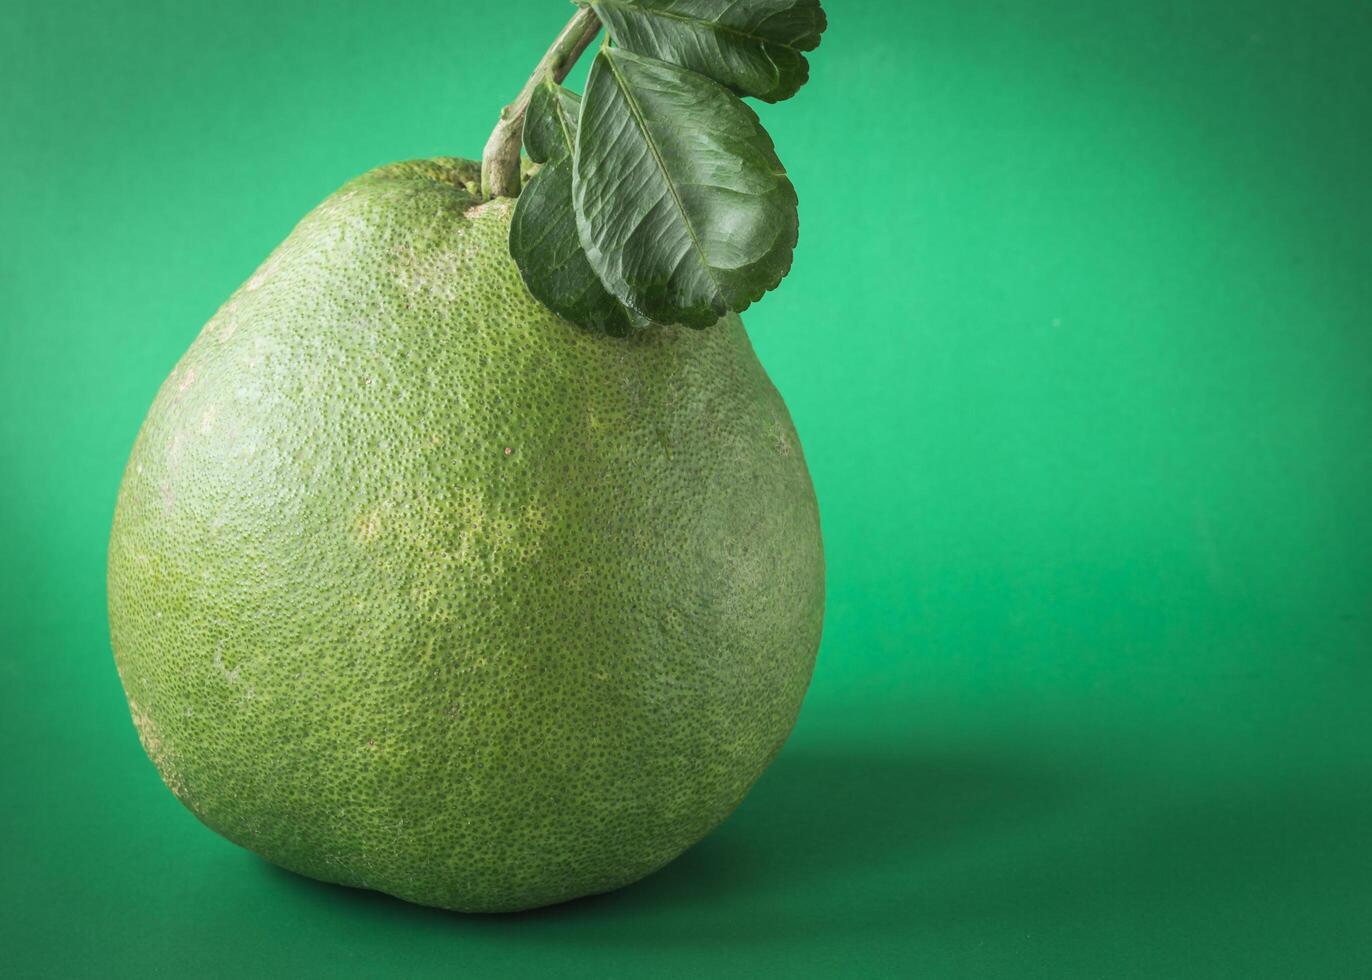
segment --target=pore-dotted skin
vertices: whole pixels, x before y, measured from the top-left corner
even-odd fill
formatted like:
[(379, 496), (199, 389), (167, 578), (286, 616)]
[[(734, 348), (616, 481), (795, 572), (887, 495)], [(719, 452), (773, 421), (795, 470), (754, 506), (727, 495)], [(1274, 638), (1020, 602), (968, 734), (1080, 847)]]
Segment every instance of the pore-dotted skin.
[(551, 315), (526, 293), (506, 246), (512, 202), (474, 197), (475, 163), (445, 159), (389, 165), (351, 182), (315, 209), (213, 317), (162, 387), (136, 442), (120, 492), (109, 554), (110, 621), (117, 662), (141, 742), (171, 789), (209, 827), (278, 864), (307, 875), (462, 911), (518, 910), (615, 888), (648, 874), (703, 836), (735, 807), (788, 736), (809, 681), (821, 631), (823, 566), (816, 502), (790, 416), (733, 316), (706, 330), (651, 329), (624, 340), (588, 333)]

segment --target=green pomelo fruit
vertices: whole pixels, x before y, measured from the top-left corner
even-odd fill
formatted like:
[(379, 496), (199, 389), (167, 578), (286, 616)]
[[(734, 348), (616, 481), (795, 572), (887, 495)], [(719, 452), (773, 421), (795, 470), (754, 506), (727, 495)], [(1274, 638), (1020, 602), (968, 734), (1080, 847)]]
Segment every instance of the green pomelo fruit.
[(733, 316), (704, 331), (662, 327), (621, 339), (588, 333), (552, 315), (529, 296), (506, 249), (512, 202), (474, 196), (477, 164), (445, 159), (388, 165), (351, 182), (316, 208), (212, 318), (162, 387), (135, 444), (118, 499), (109, 554), (109, 605), (115, 657), (142, 744), (173, 793), (207, 826), (275, 863), (317, 879), (379, 890), (419, 903), (469, 911), (519, 910), (616, 888), (650, 873), (702, 837), (736, 806), (788, 737), (810, 679), (822, 627), (823, 563), (816, 500), (790, 416)]

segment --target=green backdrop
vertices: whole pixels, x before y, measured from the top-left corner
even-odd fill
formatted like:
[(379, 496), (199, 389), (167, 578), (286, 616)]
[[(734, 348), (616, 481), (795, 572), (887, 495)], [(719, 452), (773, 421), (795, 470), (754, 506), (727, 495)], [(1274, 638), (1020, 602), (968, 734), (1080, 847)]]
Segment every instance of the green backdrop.
[(814, 684), (792, 741), (734, 818), (661, 874), (617, 894), (512, 917), (461, 917), (311, 882), (276, 870), (203, 829), (162, 786), (135, 739), (110, 657), (104, 607), (104, 547), (120, 470), (154, 390), (210, 314), (312, 205), (351, 176), (390, 159), (479, 152), (494, 118), (569, 12), (560, 0), (461, 5), (411, 0), (80, 3), (17, 0), (0, 25), (0, 606), (0, 853), (0, 971), (14, 976), (1133, 977), (1353, 978), (1372, 974), (1372, 135), (1372, 7), (1346, 0), (1100, 3), (1095, 0), (827, 0), (832, 25), (799, 98), (762, 111), (801, 195), (802, 235), (793, 275), (746, 317), (760, 355), (795, 414), (821, 499), (830, 575), (827, 629)]

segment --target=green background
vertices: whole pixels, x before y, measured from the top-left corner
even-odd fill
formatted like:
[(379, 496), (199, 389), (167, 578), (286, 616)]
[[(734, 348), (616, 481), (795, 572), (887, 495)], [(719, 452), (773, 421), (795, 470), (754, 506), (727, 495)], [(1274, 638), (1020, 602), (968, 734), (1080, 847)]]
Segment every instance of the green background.
[(0, 30), (0, 605), (0, 853), (0, 971), (17, 976), (409, 975), (513, 976), (1352, 977), (1372, 975), (1372, 121), (1372, 9), (1364, 3), (828, 0), (831, 27), (800, 97), (762, 112), (801, 195), (802, 236), (793, 275), (746, 317), (760, 355), (791, 406), (820, 495), (831, 579), (825, 639), (813, 687), (792, 742), (735, 816), (708, 840), (651, 879), (612, 895), (512, 917), (461, 917), (295, 878), (218, 839), (179, 806), (141, 754), (111, 661), (104, 612), (104, 550), (120, 469), (155, 389), (206, 319), (309, 208), (351, 176), (392, 159), (479, 152), (495, 116), (569, 12), (558, 0), (469, 5), (403, 0), (89, 3), (28, 1), (7, 5)]

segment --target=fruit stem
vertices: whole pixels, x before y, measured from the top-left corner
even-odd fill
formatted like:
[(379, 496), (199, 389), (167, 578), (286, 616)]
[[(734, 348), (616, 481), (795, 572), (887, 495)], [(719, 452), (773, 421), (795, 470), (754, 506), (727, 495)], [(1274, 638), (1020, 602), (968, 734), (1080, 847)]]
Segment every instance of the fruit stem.
[(540, 60), (515, 100), (505, 107), (483, 151), (481, 174), (481, 189), (485, 197), (517, 197), (521, 188), (519, 153), (522, 140), (524, 115), (534, 90), (546, 74), (551, 73), (555, 82), (561, 83), (599, 31), (600, 21), (593, 10), (583, 6), (568, 22)]

